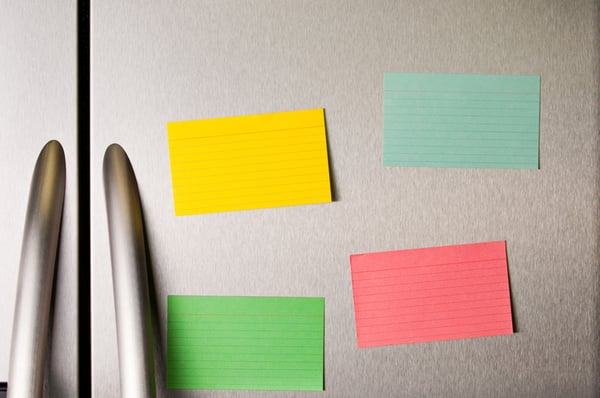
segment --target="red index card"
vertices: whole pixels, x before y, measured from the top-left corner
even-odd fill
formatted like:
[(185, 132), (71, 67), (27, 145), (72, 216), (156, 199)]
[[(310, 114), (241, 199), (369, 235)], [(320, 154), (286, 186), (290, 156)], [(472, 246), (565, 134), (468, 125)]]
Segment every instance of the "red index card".
[(492, 242), (353, 255), (350, 256), (358, 346), (365, 347), (435, 341), (509, 334), (513, 332), (505, 241)]

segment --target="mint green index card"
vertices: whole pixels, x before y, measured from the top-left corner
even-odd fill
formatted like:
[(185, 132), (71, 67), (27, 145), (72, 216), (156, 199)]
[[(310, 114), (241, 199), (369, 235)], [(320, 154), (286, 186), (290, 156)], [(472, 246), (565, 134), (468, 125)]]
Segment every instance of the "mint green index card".
[(383, 165), (389, 166), (539, 169), (540, 76), (397, 73), (386, 73), (384, 77), (383, 122)]
[(324, 380), (324, 298), (267, 297), (193, 296), (168, 296), (167, 346), (167, 385), (169, 389), (283, 390), (323, 390)]

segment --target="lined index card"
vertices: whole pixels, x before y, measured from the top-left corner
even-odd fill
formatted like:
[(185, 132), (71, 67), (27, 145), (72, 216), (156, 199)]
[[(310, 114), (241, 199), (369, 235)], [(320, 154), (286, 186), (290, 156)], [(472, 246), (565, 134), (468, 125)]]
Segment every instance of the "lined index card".
[(496, 168), (516, 168), (539, 169), (539, 140), (540, 76), (401, 73), (385, 73), (384, 79), (383, 165), (390, 166)]
[(354, 300), (357, 338), (359, 347), (368, 347), (511, 334), (513, 331), (505, 241), (480, 243), (354, 255), (350, 256)]
[(324, 299), (308, 297), (246, 297), (216, 296), (168, 296), (167, 343), (167, 384), (169, 389), (294, 390), (323, 390), (324, 376)]
[(185, 215), (331, 202), (331, 192), (323, 108), (310, 110), (176, 122), (167, 123), (175, 214)]

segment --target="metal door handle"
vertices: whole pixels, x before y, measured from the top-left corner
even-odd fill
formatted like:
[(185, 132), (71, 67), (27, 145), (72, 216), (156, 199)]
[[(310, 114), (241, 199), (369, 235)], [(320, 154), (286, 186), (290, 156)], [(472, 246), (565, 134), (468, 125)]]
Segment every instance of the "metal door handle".
[(44, 146), (37, 159), (31, 183), (21, 254), (14, 317), (9, 368), (8, 398), (41, 397), (43, 391), (44, 371), (48, 342), (48, 334), (54, 276), (64, 200), (66, 173), (64, 152), (58, 141), (50, 141)]
[(130, 398), (141, 397), (150, 397), (155, 395), (153, 354), (151, 330), (151, 322), (148, 287), (143, 218), (136, 178), (129, 160), (123, 148), (116, 144), (112, 144), (106, 149), (103, 165), (103, 172), (109, 234), (116, 319), (120, 374), (121, 396)]

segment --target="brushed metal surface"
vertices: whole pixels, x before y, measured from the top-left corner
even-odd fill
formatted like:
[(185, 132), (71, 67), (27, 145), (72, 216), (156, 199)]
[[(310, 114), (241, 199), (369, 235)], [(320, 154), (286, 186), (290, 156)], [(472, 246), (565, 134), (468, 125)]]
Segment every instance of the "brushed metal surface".
[(42, 397), (44, 378), (44, 367), (46, 359), (55, 268), (59, 243), (62, 215), (64, 202), (66, 173), (64, 152), (61, 145), (56, 141), (50, 141), (44, 146), (36, 162), (32, 178), (23, 238), (13, 325), (8, 386), (8, 398)]
[(114, 299), (119, 355), (120, 385), (121, 397), (151, 397), (155, 395), (153, 350), (151, 333), (152, 329), (148, 291), (148, 283), (144, 236), (144, 227), (136, 178), (128, 158), (123, 148), (116, 144), (112, 144), (106, 150), (103, 165), (105, 193), (113, 279)]
[[(157, 395), (163, 397), (314, 397), (316, 393), (248, 391), (173, 391), (166, 389), (167, 294), (325, 296), (325, 390), (318, 397), (597, 397), (600, 391), (599, 291), (600, 287), (599, 157), (600, 13), (597, 0), (374, 0), (228, 0), (125, 2), (106, 0), (92, 4), (92, 86), (93, 368), (95, 397), (119, 397), (116, 339), (100, 158), (109, 143), (120, 142), (135, 167), (146, 227), (152, 301), (156, 301), (155, 352)], [(330, 204), (180, 217), (174, 217), (166, 125), (170, 121), (304, 109), (324, 106), (335, 202)], [(508, 336), (361, 349), (356, 346), (349, 254), (506, 239), (513, 309), (518, 333)], [(518, 170), (382, 167), (382, 105), (383, 72), (412, 72), (534, 74), (541, 75), (540, 170)]]
[(22, 242), (32, 170), (42, 147), (50, 140), (58, 140), (63, 147), (66, 163), (65, 201), (54, 283), (53, 306), (48, 333), (48, 350), (44, 386), (44, 397), (78, 397), (78, 287), (78, 195), (77, 184), (79, 173), (77, 168), (76, 29), (76, 0), (59, 0), (51, 4), (35, 1), (16, 2), (0, 1), (0, 181), (3, 197), (0, 203), (0, 251), (3, 255), (0, 270), (0, 381), (8, 381), (11, 339)]

